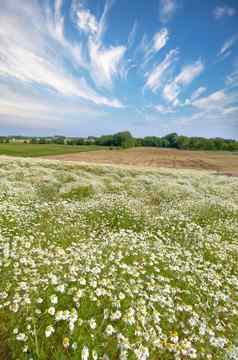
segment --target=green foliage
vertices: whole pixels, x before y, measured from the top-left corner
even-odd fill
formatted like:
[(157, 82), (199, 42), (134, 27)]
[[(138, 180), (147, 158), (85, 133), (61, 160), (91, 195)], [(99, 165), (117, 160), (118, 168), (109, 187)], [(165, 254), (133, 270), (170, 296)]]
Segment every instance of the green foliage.
[[(54, 154), (77, 152), (77, 145), (81, 148), (89, 146), (88, 150), (93, 150), (97, 149), (96, 146), (103, 146), (113, 148), (128, 148), (138, 146), (153, 147), (174, 148), (188, 150), (193, 150), (234, 151), (238, 151), (238, 141), (230, 139), (216, 138), (190, 137), (182, 135), (178, 135), (177, 133), (171, 133), (163, 137), (153, 136), (147, 136), (143, 138), (134, 138), (128, 130), (114, 134), (104, 135), (97, 137), (89, 136), (88, 138), (76, 137), (67, 138), (62, 136), (31, 138), (26, 138), (19, 136), (13, 138), (9, 137), (0, 137), (0, 144), (9, 143), (12, 145), (29, 145), (28, 143), (36, 145), (46, 145), (51, 146), (55, 145), (56, 153)], [(56, 145), (60, 145), (62, 147), (57, 149)], [(44, 155), (51, 155), (51, 152), (47, 153)], [(64, 151), (62, 146), (66, 146)], [(66, 145), (70, 145), (70, 149)], [(0, 155), (1, 153), (1, 146), (0, 148)], [(16, 154), (18, 156), (18, 150)], [(26, 156), (24, 153), (22, 156)]]
[(142, 146), (162, 147), (169, 148), (174, 148), (188, 150), (211, 150), (218, 151), (216, 150), (229, 151), (238, 151), (238, 141), (226, 139), (218, 138), (213, 138), (209, 139), (200, 137), (194, 137), (180, 136), (175, 133), (171, 133), (163, 137), (149, 136), (145, 137), (142, 141)]
[(168, 141), (169, 145), (169, 147), (173, 148), (177, 148), (178, 146), (177, 141), (178, 135), (176, 133), (172, 133), (167, 135), (163, 138)]
[(99, 145), (108, 146), (112, 146), (114, 145), (113, 140), (113, 135), (104, 135), (100, 137), (96, 140), (96, 144)]
[(94, 192), (93, 187), (89, 185), (81, 185), (83, 186), (78, 186), (68, 192), (63, 193), (62, 196), (63, 199), (72, 200), (80, 200), (88, 198), (92, 196), (93, 196)]
[(159, 137), (153, 136), (148, 136), (143, 139), (142, 138), (142, 143), (144, 146), (155, 147), (160, 147), (161, 145), (161, 139)]
[(120, 132), (113, 135), (104, 135), (100, 137), (96, 140), (96, 144), (106, 146), (112, 146), (126, 148), (134, 147), (136, 144), (136, 139), (134, 139), (130, 133), (131, 132), (126, 131), (124, 132)]
[(14, 156), (27, 157), (36, 157), (41, 156), (56, 155), (84, 152), (96, 150), (100, 150), (103, 148), (96, 145), (91, 145), (71, 146), (67, 145), (45, 144), (35, 144), (13, 143), (8, 143), (6, 144), (0, 144), (0, 155)]

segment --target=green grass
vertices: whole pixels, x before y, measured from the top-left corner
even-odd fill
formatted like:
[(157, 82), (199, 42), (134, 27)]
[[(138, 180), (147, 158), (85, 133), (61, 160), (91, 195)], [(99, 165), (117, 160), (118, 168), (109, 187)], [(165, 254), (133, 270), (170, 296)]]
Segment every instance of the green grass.
[(59, 155), (74, 153), (85, 152), (89, 151), (105, 149), (104, 147), (95, 145), (86, 145), (74, 146), (68, 145), (46, 144), (15, 144), (9, 143), (11, 144), (0, 144), (0, 155), (14, 156), (25, 157), (36, 157), (40, 156)]

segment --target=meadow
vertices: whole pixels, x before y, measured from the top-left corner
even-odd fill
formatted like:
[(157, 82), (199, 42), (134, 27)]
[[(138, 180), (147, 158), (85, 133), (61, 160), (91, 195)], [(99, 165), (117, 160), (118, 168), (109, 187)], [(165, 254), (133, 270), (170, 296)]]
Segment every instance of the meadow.
[(84, 152), (91, 151), (99, 150), (105, 148), (101, 146), (91, 145), (78, 145), (70, 146), (72, 145), (42, 144), (34, 144), (12, 143), (7, 143), (5, 144), (0, 144), (0, 155), (12, 156), (21, 157), (34, 157), (54, 155), (58, 155)]
[(143, 168), (86, 164), (49, 160), (0, 157), (0, 359), (39, 360), (89, 359), (118, 360), (157, 360), (184, 359), (235, 360), (238, 356), (238, 178), (220, 174), (215, 171)]

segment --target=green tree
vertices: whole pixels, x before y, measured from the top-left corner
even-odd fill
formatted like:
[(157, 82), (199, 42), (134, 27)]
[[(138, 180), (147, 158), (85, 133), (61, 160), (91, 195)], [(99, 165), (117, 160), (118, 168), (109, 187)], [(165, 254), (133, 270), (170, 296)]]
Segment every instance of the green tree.
[(173, 148), (177, 148), (178, 147), (177, 140), (178, 137), (177, 133), (171, 133), (167, 135), (163, 138), (168, 141), (169, 145), (169, 147)]
[(127, 148), (135, 146), (135, 139), (134, 139), (129, 131), (123, 131), (125, 132), (120, 132), (114, 135), (113, 136), (113, 145), (118, 146), (123, 148)]

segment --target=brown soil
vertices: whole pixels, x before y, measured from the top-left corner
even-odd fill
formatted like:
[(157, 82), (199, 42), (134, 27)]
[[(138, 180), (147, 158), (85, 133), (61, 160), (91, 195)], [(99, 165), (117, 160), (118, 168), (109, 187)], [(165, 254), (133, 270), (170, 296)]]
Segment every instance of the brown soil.
[(69, 161), (74, 161), (105, 164), (113, 164), (146, 167), (150, 167), (159, 168), (157, 167), (171, 168), (198, 169), (211, 170), (224, 173), (231, 176), (238, 176), (238, 154), (225, 152), (186, 151), (184, 150), (155, 148), (131, 148), (133, 149), (121, 150), (106, 150), (86, 152), (53, 156), (49, 156), (46, 158)]

